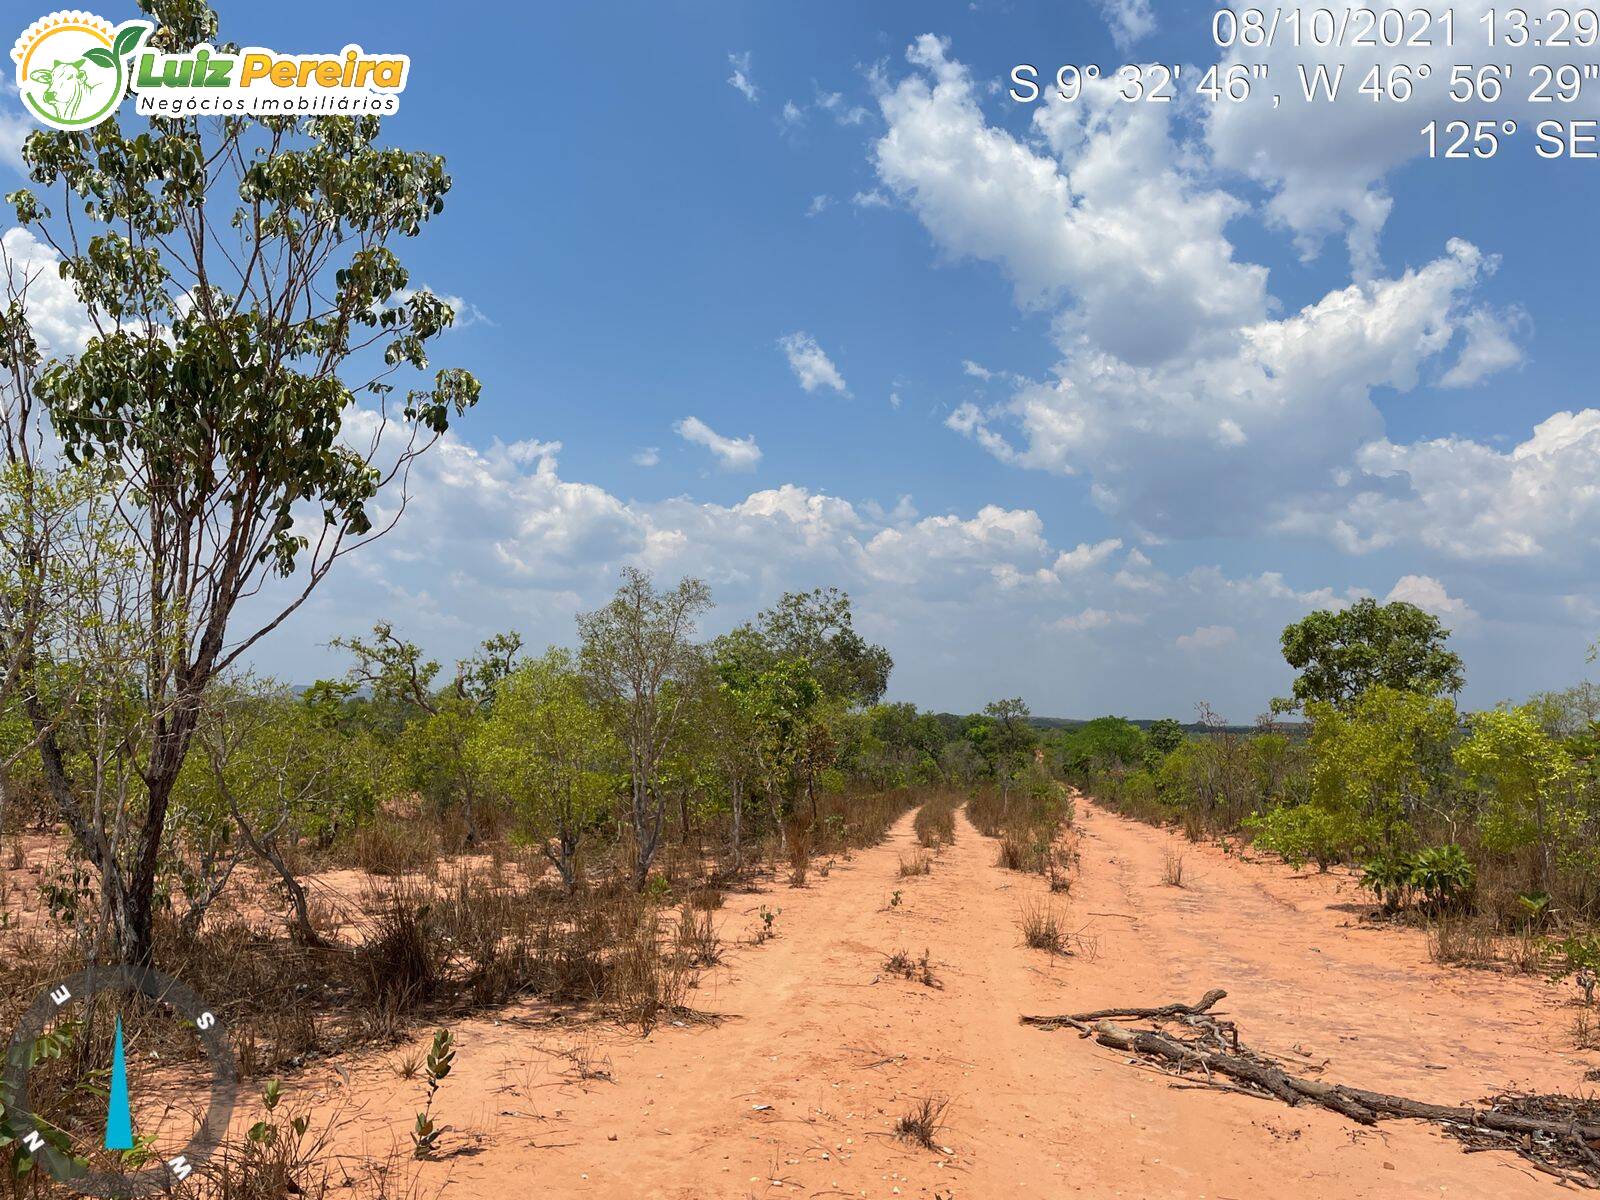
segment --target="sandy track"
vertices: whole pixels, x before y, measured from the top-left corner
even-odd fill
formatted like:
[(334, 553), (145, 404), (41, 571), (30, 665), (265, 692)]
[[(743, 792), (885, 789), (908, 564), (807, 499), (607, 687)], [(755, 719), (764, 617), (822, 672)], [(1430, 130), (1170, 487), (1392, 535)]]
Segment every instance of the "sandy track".
[[(724, 938), (745, 938), (759, 923), (758, 906), (781, 907), (775, 941), (736, 947), (695, 993), (697, 1006), (727, 1018), (713, 1027), (664, 1028), (646, 1038), (550, 1023), (532, 1008), (460, 1026), (458, 1064), (438, 1103), (456, 1153), (423, 1169), (425, 1182), (455, 1196), (726, 1197), (796, 1195), (1003, 1197), (1490, 1197), (1550, 1195), (1554, 1184), (1504, 1154), (1466, 1155), (1432, 1129), (1395, 1122), (1364, 1131), (1331, 1114), (1213, 1092), (1184, 1089), (1072, 1034), (1019, 1027), (1017, 1014), (1194, 998), (1211, 985), (1229, 988), (1227, 1007), (1254, 1045), (1327, 1066), (1325, 1077), (1452, 1102), (1513, 1085), (1574, 1088), (1589, 1062), (1570, 1052), (1557, 994), (1538, 982), (1432, 968), (1418, 936), (1355, 928), (1350, 880), (1300, 877), (1279, 866), (1246, 864), (1081, 804), (1082, 864), (1066, 913), (1094, 950), (1060, 960), (1020, 947), (1015, 918), (1023, 902), (1048, 899), (1042, 880), (996, 869), (993, 844), (958, 816), (958, 837), (926, 877), (898, 878), (899, 856), (914, 847), (907, 817), (885, 842), (804, 888), (730, 897), (721, 917)], [(395, 1077), (388, 1057), (367, 1060), (341, 1078), (302, 1079), (293, 1090), (347, 1106), (346, 1146), (381, 1152), (403, 1134), (422, 1087)], [(895, 1118), (929, 1093), (953, 1099), (938, 1153), (908, 1147), (889, 1134)], [(941, 989), (882, 974), (886, 953), (931, 950)], [(610, 1080), (578, 1081), (554, 1052), (579, 1042), (609, 1062)], [(1159, 882), (1168, 846), (1184, 851), (1191, 883), (1180, 891)]]

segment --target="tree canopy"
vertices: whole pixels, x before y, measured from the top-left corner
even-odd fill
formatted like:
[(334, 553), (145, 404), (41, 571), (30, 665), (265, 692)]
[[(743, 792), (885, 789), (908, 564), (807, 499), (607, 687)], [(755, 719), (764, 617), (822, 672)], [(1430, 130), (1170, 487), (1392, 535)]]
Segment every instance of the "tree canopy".
[(1289, 665), (1300, 672), (1294, 682), (1291, 699), (1276, 699), (1274, 707), (1285, 712), (1316, 700), (1345, 708), (1375, 685), (1431, 697), (1459, 691), (1463, 684), (1463, 665), (1460, 657), (1445, 647), (1449, 632), (1436, 617), (1403, 600), (1382, 604), (1365, 597), (1342, 611), (1320, 610), (1285, 628), (1281, 637), (1282, 652)]

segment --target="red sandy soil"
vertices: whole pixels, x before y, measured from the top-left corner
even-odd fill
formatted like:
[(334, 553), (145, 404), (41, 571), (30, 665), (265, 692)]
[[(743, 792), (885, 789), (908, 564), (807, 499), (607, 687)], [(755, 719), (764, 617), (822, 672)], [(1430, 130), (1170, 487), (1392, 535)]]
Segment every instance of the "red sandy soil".
[[(1434, 1101), (1457, 1102), (1512, 1088), (1576, 1092), (1596, 1058), (1572, 1050), (1570, 994), (1536, 979), (1431, 965), (1421, 933), (1361, 924), (1362, 898), (1349, 876), (1299, 874), (1279, 864), (1249, 863), (1079, 802), (1081, 862), (1070, 898), (1050, 897), (1043, 880), (997, 869), (994, 845), (959, 815), (957, 838), (925, 877), (899, 878), (899, 856), (915, 849), (908, 816), (886, 841), (801, 888), (732, 895), (718, 916), (724, 940), (739, 942), (692, 996), (719, 1024), (666, 1026), (645, 1037), (528, 1008), (458, 1025), (456, 1069), (440, 1089), (435, 1115), (448, 1126), (439, 1161), (420, 1165), (421, 1194), (467, 1197), (656, 1197), (674, 1200), (752, 1196), (1105, 1197), (1258, 1200), (1262, 1197), (1514, 1197), (1552, 1194), (1555, 1183), (1506, 1153), (1467, 1154), (1434, 1127), (1394, 1120), (1366, 1130), (1328, 1112), (1186, 1086), (1074, 1035), (1019, 1026), (1018, 1015), (1195, 1000), (1211, 986), (1229, 990), (1224, 1007), (1252, 1046), (1306, 1064), (1302, 1073)], [(424, 1084), (399, 1078), (394, 1066), (427, 1044), (420, 1034), (415, 1046), (311, 1071), (285, 1085), (291, 1103), (314, 1105), (320, 1121), (339, 1113), (338, 1146), (353, 1155), (403, 1151)], [(1022, 947), (1016, 918), (1024, 903), (1056, 902), (1082, 942), (1071, 958)], [(927, 1095), (950, 1096), (948, 1122), (931, 1152), (894, 1139), (893, 1122)], [(930, 953), (942, 987), (931, 988), (884, 973), (884, 957), (900, 948)], [(750, 946), (761, 905), (780, 909), (775, 940)], [(582, 1080), (562, 1053), (580, 1046), (607, 1075)], [(1168, 850), (1185, 854), (1185, 887), (1161, 883)]]

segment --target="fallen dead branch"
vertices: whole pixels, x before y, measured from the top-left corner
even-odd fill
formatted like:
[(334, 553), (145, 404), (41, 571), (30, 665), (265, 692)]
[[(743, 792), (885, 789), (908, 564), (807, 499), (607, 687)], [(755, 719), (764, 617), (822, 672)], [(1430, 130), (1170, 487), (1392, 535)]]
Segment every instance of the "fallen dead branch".
[[(1368, 1126), (1383, 1118), (1417, 1119), (1436, 1123), (1471, 1150), (1500, 1148), (1515, 1152), (1542, 1171), (1591, 1188), (1600, 1188), (1600, 1100), (1560, 1095), (1510, 1094), (1491, 1097), (1477, 1105), (1441, 1105), (1376, 1091), (1291, 1075), (1276, 1059), (1240, 1044), (1237, 1026), (1211, 1012), (1227, 992), (1215, 988), (1195, 1004), (1096, 1010), (1084, 1013), (1021, 1017), (1021, 1023), (1046, 1029), (1073, 1028), (1102, 1045), (1127, 1053), (1170, 1073), (1186, 1076), (1193, 1071), (1200, 1086), (1272, 1097), (1292, 1106), (1310, 1102)], [(1127, 1028), (1111, 1018), (1147, 1021), (1155, 1028)], [(1159, 1026), (1180, 1024), (1187, 1030), (1181, 1037)]]

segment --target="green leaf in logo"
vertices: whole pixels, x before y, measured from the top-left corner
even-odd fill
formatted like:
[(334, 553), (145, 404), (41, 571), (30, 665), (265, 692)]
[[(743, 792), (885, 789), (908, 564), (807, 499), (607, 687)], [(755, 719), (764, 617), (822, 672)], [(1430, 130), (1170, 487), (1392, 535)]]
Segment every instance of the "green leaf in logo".
[(83, 57), (88, 61), (100, 67), (109, 69), (114, 67), (116, 60), (111, 52), (103, 47), (96, 46), (86, 51)]
[(149, 24), (142, 22), (127, 24), (116, 33), (111, 54), (116, 60), (122, 60), (135, 50), (149, 31)]

